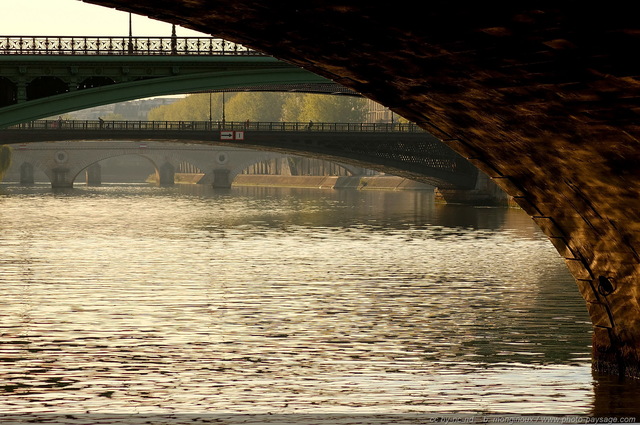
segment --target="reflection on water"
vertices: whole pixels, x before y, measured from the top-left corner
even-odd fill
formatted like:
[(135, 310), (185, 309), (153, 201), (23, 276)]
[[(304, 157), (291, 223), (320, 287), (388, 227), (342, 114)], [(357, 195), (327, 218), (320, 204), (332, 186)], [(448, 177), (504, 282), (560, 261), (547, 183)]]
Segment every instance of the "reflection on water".
[(227, 412), (272, 413), (337, 412), (353, 413), (464, 412), (574, 414), (635, 413), (634, 384), (592, 375), (590, 368), (590, 324), (584, 305), (563, 263), (549, 243), (521, 211), (434, 204), (431, 193), (331, 191), (239, 187), (224, 192), (198, 186), (167, 188), (116, 185), (56, 192), (44, 187), (3, 186), (0, 193), (1, 320), (0, 325), (0, 412), (132, 412)]

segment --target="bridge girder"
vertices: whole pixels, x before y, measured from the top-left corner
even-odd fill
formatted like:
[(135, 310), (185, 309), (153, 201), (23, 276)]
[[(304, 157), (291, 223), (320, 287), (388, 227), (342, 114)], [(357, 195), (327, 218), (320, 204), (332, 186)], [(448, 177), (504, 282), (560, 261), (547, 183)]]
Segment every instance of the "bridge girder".
[[(131, 58), (103, 56), (97, 58), (85, 57), (22, 57), (0, 56), (0, 76), (18, 85), (17, 103), (0, 108), (0, 128), (20, 123), (92, 107), (147, 97), (209, 91), (227, 91), (252, 90), (295, 91), (357, 95), (353, 92), (342, 90), (334, 83), (315, 74), (268, 57), (253, 56), (243, 57), (203, 57), (191, 58), (173, 57), (169, 60), (163, 57)], [(25, 98), (26, 83), (42, 76), (59, 80), (68, 90), (62, 93), (31, 100)], [(95, 87), (79, 89), (83, 82), (95, 76), (114, 82)]]

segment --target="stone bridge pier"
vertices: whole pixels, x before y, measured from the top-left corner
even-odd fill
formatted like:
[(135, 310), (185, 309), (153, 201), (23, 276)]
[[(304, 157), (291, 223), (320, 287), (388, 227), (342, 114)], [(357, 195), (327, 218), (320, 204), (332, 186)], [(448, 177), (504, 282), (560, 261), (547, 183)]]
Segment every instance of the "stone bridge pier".
[(168, 160), (162, 164), (159, 168), (156, 168), (156, 180), (160, 186), (174, 185), (175, 181), (175, 174), (176, 166)]
[(505, 206), (510, 204), (509, 195), (499, 187), (487, 176), (483, 173), (478, 173), (477, 176), (475, 186), (471, 189), (435, 188), (435, 195), (436, 199), (448, 203), (455, 204), (488, 205)]
[(99, 163), (95, 163), (91, 165), (86, 169), (86, 184), (90, 186), (97, 186), (101, 185), (102, 181), (102, 173), (101, 166)]
[(230, 188), (233, 180), (230, 175), (230, 170), (226, 169), (214, 169), (212, 172), (213, 177), (213, 181), (212, 186), (215, 188)]
[(64, 167), (56, 167), (49, 170), (47, 174), (51, 180), (51, 184), (52, 188), (72, 188), (73, 186), (74, 177), (71, 173), (71, 169)]
[(19, 169), (20, 176), (19, 180), (20, 184), (24, 185), (35, 184), (35, 172), (33, 164), (29, 162), (21, 162)]

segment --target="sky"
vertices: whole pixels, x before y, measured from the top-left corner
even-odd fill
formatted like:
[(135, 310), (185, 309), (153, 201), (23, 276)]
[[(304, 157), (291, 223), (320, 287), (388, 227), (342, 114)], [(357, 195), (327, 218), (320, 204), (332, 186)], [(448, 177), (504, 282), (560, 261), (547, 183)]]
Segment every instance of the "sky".
[[(79, 0), (0, 0), (0, 36), (127, 36), (129, 32), (129, 13), (120, 11), (83, 2)], [(171, 36), (171, 24), (154, 20), (138, 15), (132, 15), (132, 35), (137, 36)], [(177, 27), (177, 36), (207, 36), (195, 31)]]

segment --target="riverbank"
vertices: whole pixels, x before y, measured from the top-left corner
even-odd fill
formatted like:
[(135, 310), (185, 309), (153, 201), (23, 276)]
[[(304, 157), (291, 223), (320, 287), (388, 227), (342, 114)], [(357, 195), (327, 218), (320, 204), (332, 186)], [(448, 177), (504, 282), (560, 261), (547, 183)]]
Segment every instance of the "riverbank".
[[(434, 190), (433, 186), (426, 184), (395, 176), (292, 176), (270, 175), (259, 175), (239, 174), (233, 181), (233, 186), (257, 186), (282, 187), (333, 189), (381, 190)], [(180, 184), (198, 184), (203, 176), (203, 174), (187, 174), (177, 173), (175, 176), (175, 183)]]
[(331, 189), (383, 190), (433, 190), (433, 186), (403, 178), (394, 176), (277, 176), (253, 175), (243, 174), (237, 176), (234, 180), (233, 185), (240, 186), (267, 186), (290, 187)]
[[(385, 175), (371, 176), (292, 176), (270, 175), (258, 175), (240, 174), (233, 180), (233, 186), (252, 186), (324, 189), (344, 189), (367, 190), (395, 191), (402, 190), (421, 190), (434, 192), (436, 201), (447, 202), (446, 196), (429, 184), (422, 183), (396, 176)], [(175, 184), (198, 184), (204, 174), (175, 174)], [(473, 191), (469, 191), (456, 202), (473, 204), (478, 195)], [(508, 197), (505, 202), (507, 206), (519, 208), (512, 197)]]

